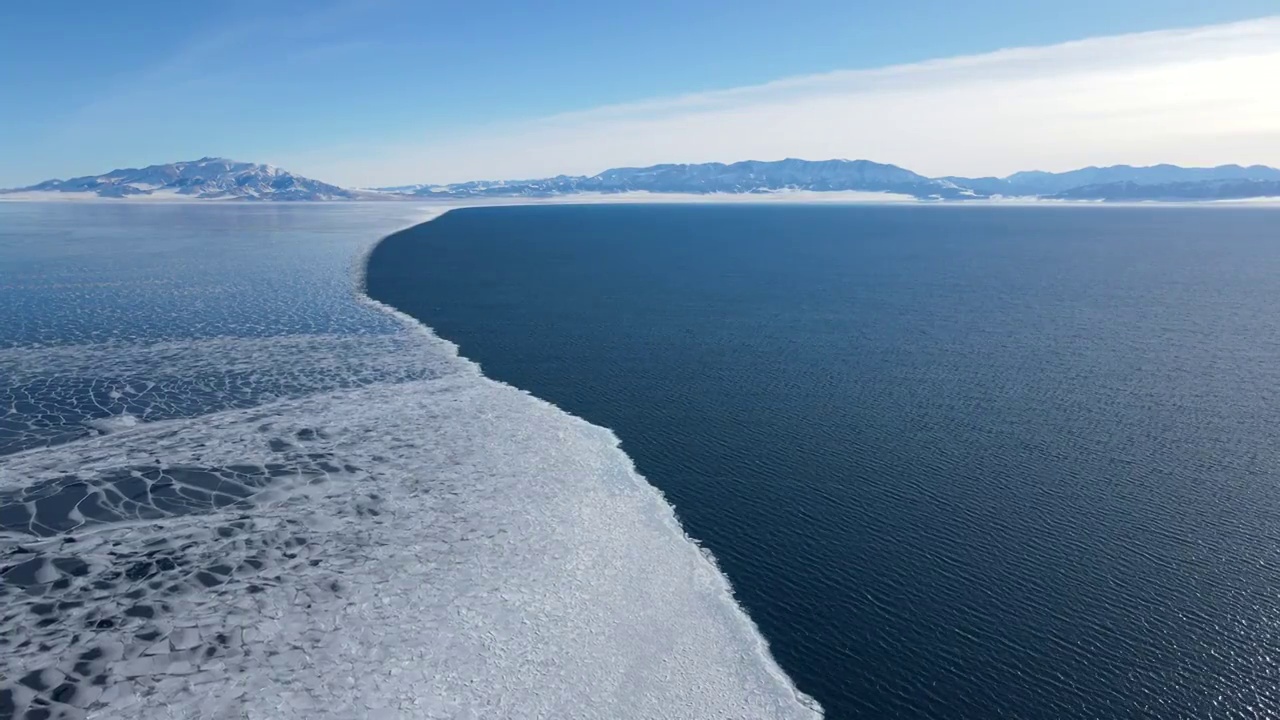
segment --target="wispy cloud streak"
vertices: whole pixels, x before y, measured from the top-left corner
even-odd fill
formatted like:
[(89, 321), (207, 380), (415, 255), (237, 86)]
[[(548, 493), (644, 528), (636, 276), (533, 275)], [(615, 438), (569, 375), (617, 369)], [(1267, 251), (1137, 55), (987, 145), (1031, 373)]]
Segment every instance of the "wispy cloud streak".
[(762, 85), (658, 99), (474, 129), (463, 133), (279, 159), (314, 175), (352, 184), (463, 180), (594, 172), (607, 167), (673, 161), (856, 157), (897, 163), (928, 174), (1001, 174), (1031, 168), (1058, 170), (1091, 164), (1175, 162), (1185, 164), (1256, 162), (1280, 165), (1280, 94), (1273, 90), (1280, 73), (1280, 16), (1241, 23), (1098, 38), (1050, 46), (1023, 48), (868, 70), (843, 71), (781, 80)]

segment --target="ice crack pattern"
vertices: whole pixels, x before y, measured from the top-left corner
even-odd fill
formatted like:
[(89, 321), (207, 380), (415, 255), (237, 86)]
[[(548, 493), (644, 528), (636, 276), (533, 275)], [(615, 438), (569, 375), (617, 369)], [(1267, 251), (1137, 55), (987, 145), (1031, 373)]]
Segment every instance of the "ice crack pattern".
[(0, 205), (0, 539), (0, 718), (811, 717), (820, 713), (780, 672), (714, 564), (684, 535), (669, 505), (632, 468), (612, 434), (483, 375), (452, 348), (420, 327), (357, 298), (352, 268), (371, 240), (414, 221), (422, 211), (401, 206), (247, 207), (32, 206)]

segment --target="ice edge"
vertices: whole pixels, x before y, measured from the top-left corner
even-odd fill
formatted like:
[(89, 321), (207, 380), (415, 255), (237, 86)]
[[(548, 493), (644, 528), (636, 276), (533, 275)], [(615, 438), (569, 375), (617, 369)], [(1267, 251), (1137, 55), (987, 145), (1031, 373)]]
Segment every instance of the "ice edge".
[[(669, 502), (662, 491), (637, 471), (633, 459), (620, 448), (620, 440), (611, 428), (595, 425), (523, 389), (485, 375), (479, 363), (461, 354), (458, 345), (437, 335), (431, 327), (404, 312), (370, 297), (367, 286), (368, 261), (374, 250), (391, 236), (436, 220), (453, 210), (480, 207), (492, 207), (496, 205), (481, 203), (434, 208), (425, 217), (369, 243), (355, 257), (353, 265), (356, 298), (358, 302), (390, 316), (412, 331), (424, 334), (452, 349), (453, 353), (472, 367), (483, 381), (512, 388), (541, 403), (575, 420), (604, 430), (612, 440), (614, 450), (624, 458), (630, 480), (643, 492), (648, 492), (660, 508), (662, 524), (685, 542), (688, 551), (695, 554), (716, 583), (728, 610), (754, 640), (756, 653), (765, 670), (789, 691), (797, 703), (813, 711), (817, 717), (825, 717), (825, 711), (816, 700), (799, 689), (773, 656), (766, 638), (736, 598), (731, 582), (721, 569), (713, 553), (687, 532), (680, 521), (673, 504)], [(518, 203), (525, 206), (538, 203)], [(504, 203), (498, 206), (517, 205)]]

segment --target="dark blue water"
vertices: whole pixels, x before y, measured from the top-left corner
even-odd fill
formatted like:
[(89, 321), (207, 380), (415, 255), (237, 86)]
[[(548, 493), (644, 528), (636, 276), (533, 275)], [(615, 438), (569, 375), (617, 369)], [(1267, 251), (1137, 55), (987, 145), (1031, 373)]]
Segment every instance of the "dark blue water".
[(689, 532), (713, 550), (783, 667), (835, 717), (995, 718), (1258, 717), (1280, 714), (1280, 211), (1237, 209), (853, 207), (849, 206), (586, 206), (463, 210), (390, 237), (370, 257), (369, 294), (426, 322), (495, 376), (617, 432), (639, 469), (673, 501)]

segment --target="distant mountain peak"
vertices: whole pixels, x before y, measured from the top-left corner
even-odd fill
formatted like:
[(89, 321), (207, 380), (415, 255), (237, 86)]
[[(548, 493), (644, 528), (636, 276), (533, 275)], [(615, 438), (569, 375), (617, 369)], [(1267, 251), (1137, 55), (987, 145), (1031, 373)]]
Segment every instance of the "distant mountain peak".
[[(1269, 183), (1280, 182), (1280, 170), (1262, 165), (1241, 166), (1234, 164), (1211, 167), (1184, 167), (1165, 163), (1148, 166), (1119, 165), (1105, 166), (1090, 166), (1066, 172), (1026, 171), (1014, 173), (1003, 178), (979, 178), (949, 177), (945, 179), (987, 195), (1048, 197), (1060, 199), (1130, 200), (1141, 199), (1172, 199), (1180, 192), (1188, 199), (1215, 197), (1211, 185), (1225, 183), (1236, 183), (1232, 192), (1242, 193), (1241, 197), (1269, 196), (1273, 191)], [(1200, 189), (1193, 189), (1191, 185), (1200, 185)]]
[(287, 172), (271, 165), (244, 162), (218, 157), (207, 156), (199, 159), (137, 168), (116, 169), (101, 175), (47, 181), (19, 190), (49, 192), (94, 194), (101, 197), (158, 196), (174, 196), (200, 199), (281, 200), (342, 200), (358, 197), (353, 191)]
[(792, 191), (856, 191), (904, 194), (923, 199), (947, 199), (965, 196), (969, 191), (952, 183), (930, 179), (900, 167), (866, 160), (831, 159), (814, 161), (797, 158), (787, 158), (779, 161), (745, 160), (726, 164), (721, 162), (691, 163), (666, 163), (640, 167), (616, 167), (591, 176), (563, 176), (521, 181), (485, 181), (413, 187), (408, 191), (415, 195), (435, 197), (540, 197), (589, 192), (606, 194), (630, 192), (705, 194), (722, 193), (741, 194)]

